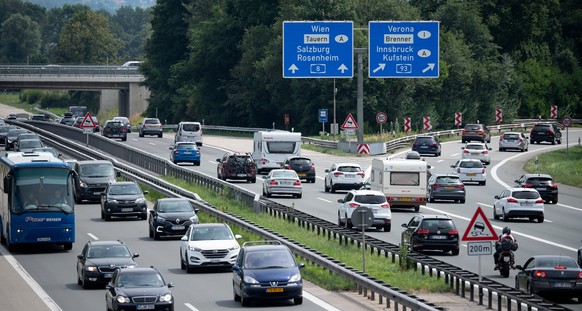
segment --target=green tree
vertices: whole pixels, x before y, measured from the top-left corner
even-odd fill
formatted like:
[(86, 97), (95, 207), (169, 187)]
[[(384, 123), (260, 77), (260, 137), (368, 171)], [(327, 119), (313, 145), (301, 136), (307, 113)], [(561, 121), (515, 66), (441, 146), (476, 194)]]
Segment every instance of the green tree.
[(74, 14), (64, 27), (59, 37), (57, 60), (61, 62), (70, 63), (93, 64), (106, 64), (109, 55), (116, 55), (123, 44), (110, 30), (108, 20), (106, 16), (88, 11), (81, 11)]
[(141, 8), (135, 8), (124, 6), (117, 10), (110, 20), (111, 26), (114, 32), (125, 44), (119, 52), (119, 57), (123, 60), (133, 60), (140, 59), (144, 53), (144, 48), (151, 29), (151, 10), (145, 10)]
[(36, 22), (32, 21), (30, 17), (21, 15), (17, 13), (10, 16), (7, 20), (2, 23), (0, 30), (0, 54), (0, 59), (2, 62), (13, 63), (27, 63), (30, 57), (33, 57), (39, 54), (41, 42), (41, 38), (39, 26)]

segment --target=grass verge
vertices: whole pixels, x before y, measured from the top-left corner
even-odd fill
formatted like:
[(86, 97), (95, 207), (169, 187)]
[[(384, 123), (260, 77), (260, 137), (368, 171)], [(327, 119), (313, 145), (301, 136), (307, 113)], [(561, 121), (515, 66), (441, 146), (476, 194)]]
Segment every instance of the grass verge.
[(562, 149), (546, 153), (543, 153), (538, 156), (538, 166), (535, 165), (535, 158), (528, 161), (524, 167), (524, 170), (530, 173), (542, 173), (551, 175), (556, 182), (582, 188), (582, 146), (578, 145), (573, 146), (569, 146), (568, 150)]

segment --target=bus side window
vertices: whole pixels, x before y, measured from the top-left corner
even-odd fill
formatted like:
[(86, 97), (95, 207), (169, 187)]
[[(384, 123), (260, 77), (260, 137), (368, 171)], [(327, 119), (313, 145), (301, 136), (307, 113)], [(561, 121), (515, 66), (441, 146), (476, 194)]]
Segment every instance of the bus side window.
[(10, 183), (11, 181), (8, 175), (3, 178), (3, 189), (4, 193), (9, 193), (10, 191)]

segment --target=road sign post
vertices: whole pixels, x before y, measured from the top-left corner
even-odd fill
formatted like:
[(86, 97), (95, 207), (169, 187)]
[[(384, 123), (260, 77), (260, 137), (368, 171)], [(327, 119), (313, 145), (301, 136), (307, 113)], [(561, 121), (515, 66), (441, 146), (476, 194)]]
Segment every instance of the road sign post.
[[(481, 256), (491, 250), (491, 241), (497, 241), (498, 237), (488, 219), (480, 207), (478, 207), (474, 215), (470, 221), (468, 226), (462, 238), (462, 241), (468, 241), (468, 254), (472, 256), (479, 256), (478, 264), (479, 276), (479, 281), (482, 281), (481, 266)], [(472, 250), (470, 246), (471, 243), (478, 243), (473, 245), (476, 247)], [(490, 243), (488, 248), (486, 243)]]
[[(362, 270), (365, 274), (366, 268), (366, 264), (365, 255), (366, 251), (365, 238), (365, 229), (373, 225), (374, 219), (374, 215), (373, 211), (369, 208), (364, 206), (359, 206), (352, 212), (351, 219), (352, 224), (357, 228), (362, 229), (362, 260), (363, 266)], [(348, 221), (346, 218), (346, 224)]]
[(322, 123), (322, 136), (325, 132), (325, 123), (328, 122), (328, 110), (326, 109), (319, 109), (319, 115), (318, 113), (319, 118), (319, 122)]
[(353, 21), (283, 21), (283, 78), (353, 78), (353, 57), (354, 53), (353, 38)]
[(573, 122), (571, 118), (572, 117), (566, 116), (562, 119), (562, 124), (566, 129), (566, 145), (567, 155), (569, 152), (568, 148), (569, 146), (569, 135), (568, 130), (570, 126), (571, 126)]
[(439, 21), (369, 21), (369, 53), (368, 71), (370, 78), (439, 78)]
[(93, 119), (89, 112), (87, 112), (82, 121), (79, 127), (83, 129), (83, 130), (86, 135), (86, 145), (88, 148), (89, 144), (89, 134), (93, 132), (94, 128), (97, 126), (93, 120)]
[(376, 116), (376, 121), (379, 123), (380, 127), (380, 134), (381, 138), (383, 136), (382, 125), (387, 121), (387, 117), (386, 113), (382, 112), (378, 112)]

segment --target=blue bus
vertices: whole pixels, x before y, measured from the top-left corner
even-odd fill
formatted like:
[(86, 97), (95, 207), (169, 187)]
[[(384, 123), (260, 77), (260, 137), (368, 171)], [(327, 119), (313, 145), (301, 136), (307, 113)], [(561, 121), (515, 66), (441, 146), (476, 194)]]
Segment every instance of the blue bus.
[(1, 195), (0, 206), (0, 227), (1, 241), (10, 251), (16, 244), (51, 243), (63, 246), (65, 250), (71, 250), (75, 239), (75, 222), (73, 188), (73, 171), (68, 163), (48, 153), (41, 152), (17, 153), (8, 153), (0, 158)]

